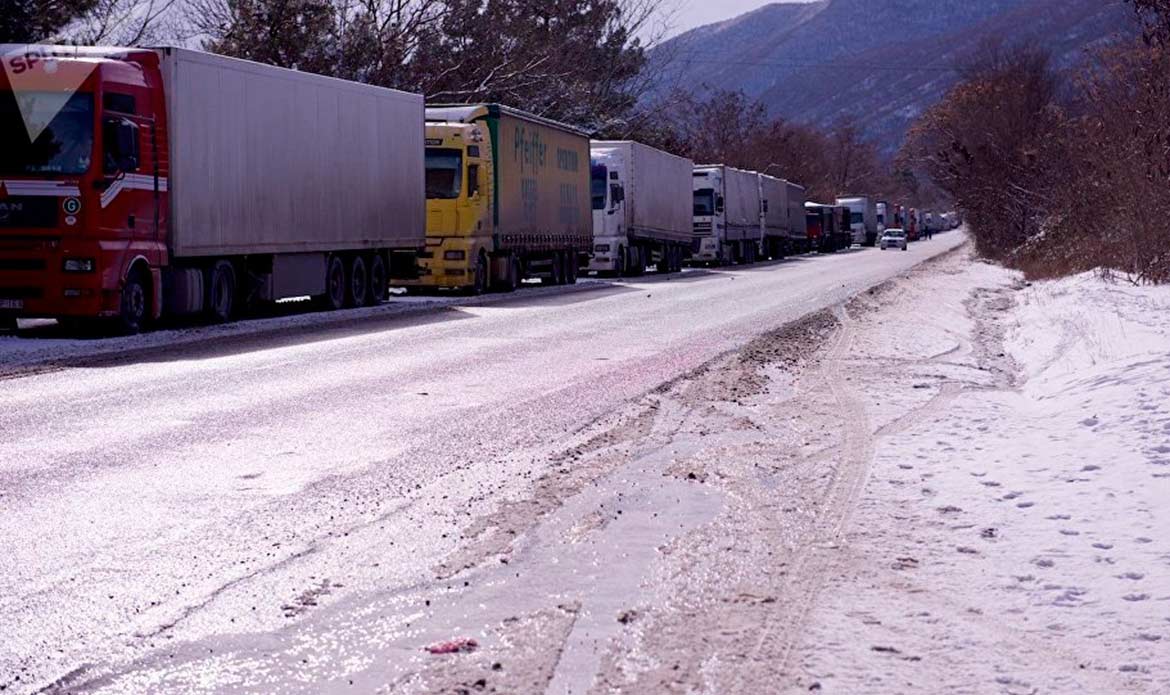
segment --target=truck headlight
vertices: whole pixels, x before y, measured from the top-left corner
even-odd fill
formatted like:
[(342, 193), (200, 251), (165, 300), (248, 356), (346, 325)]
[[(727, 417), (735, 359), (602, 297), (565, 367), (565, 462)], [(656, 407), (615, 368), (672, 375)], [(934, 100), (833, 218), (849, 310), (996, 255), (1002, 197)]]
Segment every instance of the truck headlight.
[(444, 252), (444, 260), (455, 261), (461, 261), (466, 259), (466, 253), (462, 250), (449, 250)]
[(96, 264), (94, 259), (88, 259), (68, 258), (63, 261), (63, 271), (71, 273), (91, 273), (95, 271)]

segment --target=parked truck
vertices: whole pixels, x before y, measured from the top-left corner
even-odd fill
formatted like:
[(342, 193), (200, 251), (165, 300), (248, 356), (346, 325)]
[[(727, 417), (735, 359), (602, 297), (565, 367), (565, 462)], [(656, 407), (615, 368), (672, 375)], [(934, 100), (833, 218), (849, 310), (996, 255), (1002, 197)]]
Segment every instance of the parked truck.
[(403, 285), (416, 288), (449, 288), (479, 293), (491, 290), (514, 291), (527, 278), (551, 284), (574, 284), (580, 267), (592, 247), (592, 222), (589, 202), (589, 140), (587, 134), (573, 127), (498, 104), (431, 106), (426, 109), (426, 249), (422, 255), (420, 277)]
[(310, 295), (329, 308), (372, 304), (384, 299), (390, 275), (413, 274), (424, 238), (422, 97), (180, 48), (0, 47), (0, 261), (0, 317), (12, 328), (17, 317), (51, 317), (66, 321), (110, 319), (129, 333), (164, 315), (203, 314), (215, 321), (228, 321), (245, 305)]
[(875, 206), (876, 212), (876, 218), (877, 232), (879, 236), (884, 232), (886, 228), (896, 228), (896, 223), (894, 220), (894, 208), (890, 203), (883, 201), (878, 201)]
[(852, 243), (852, 234), (844, 224), (844, 220), (848, 215), (847, 209), (814, 202), (809, 202), (804, 205), (806, 216), (806, 227), (809, 249), (824, 253), (830, 253), (849, 248)]
[(761, 204), (762, 252), (765, 257), (777, 259), (795, 253), (803, 253), (809, 250), (804, 209), (805, 188), (785, 180), (761, 174), (759, 178)]
[(591, 145), (591, 190), (594, 239), (588, 270), (620, 275), (641, 275), (648, 265), (655, 265), (659, 272), (677, 272), (690, 251), (694, 235), (692, 213), (692, 175), (694, 164), (689, 160), (633, 141), (593, 141)]
[(839, 197), (836, 201), (838, 205), (849, 208), (851, 217), (850, 225), (853, 236), (853, 242), (860, 245), (873, 246), (878, 237), (877, 216), (877, 209), (875, 200), (868, 196), (854, 196), (850, 195)]
[(751, 263), (756, 260), (762, 236), (759, 174), (723, 165), (700, 165), (693, 170), (693, 222), (697, 243), (692, 250), (692, 261), (706, 264)]

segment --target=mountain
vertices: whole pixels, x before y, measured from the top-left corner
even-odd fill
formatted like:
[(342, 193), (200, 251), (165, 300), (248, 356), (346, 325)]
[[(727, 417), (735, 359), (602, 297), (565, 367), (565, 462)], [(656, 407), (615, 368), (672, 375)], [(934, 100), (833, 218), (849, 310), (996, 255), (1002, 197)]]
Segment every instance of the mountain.
[(910, 125), (960, 79), (960, 69), (993, 40), (1010, 45), (1025, 42), (1049, 47), (1060, 66), (1071, 66), (1084, 59), (1086, 48), (1106, 42), (1134, 29), (1131, 10), (1122, 0), (821, 0), (809, 3), (776, 3), (729, 20), (693, 29), (659, 45), (650, 53), (650, 67), (660, 72), (653, 94), (663, 95), (678, 87), (702, 95), (718, 89), (740, 90), (764, 103), (773, 115), (827, 129), (846, 121), (854, 122), (887, 153), (898, 149)]

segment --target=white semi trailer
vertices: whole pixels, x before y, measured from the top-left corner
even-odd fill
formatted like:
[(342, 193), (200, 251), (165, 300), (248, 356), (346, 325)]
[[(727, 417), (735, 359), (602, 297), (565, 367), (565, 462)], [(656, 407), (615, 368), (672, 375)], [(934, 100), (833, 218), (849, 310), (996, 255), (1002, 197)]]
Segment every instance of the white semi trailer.
[(877, 206), (874, 198), (867, 196), (843, 196), (837, 198), (837, 205), (847, 207), (850, 211), (853, 240), (854, 244), (873, 246), (878, 237)]
[(761, 222), (763, 229), (762, 251), (765, 256), (771, 258), (779, 258), (796, 253), (803, 253), (809, 250), (806, 216), (804, 206), (806, 197), (805, 188), (786, 180), (761, 174), (760, 179), (761, 203)]
[(592, 141), (591, 146), (591, 185), (594, 244), (588, 270), (619, 275), (640, 275), (648, 265), (654, 265), (661, 272), (677, 272), (691, 250), (694, 233), (691, 205), (693, 161), (633, 141)]
[(692, 260), (699, 263), (721, 265), (729, 263), (751, 263), (756, 260), (762, 236), (759, 174), (723, 165), (701, 165), (693, 169), (693, 227), (699, 242), (692, 254)]

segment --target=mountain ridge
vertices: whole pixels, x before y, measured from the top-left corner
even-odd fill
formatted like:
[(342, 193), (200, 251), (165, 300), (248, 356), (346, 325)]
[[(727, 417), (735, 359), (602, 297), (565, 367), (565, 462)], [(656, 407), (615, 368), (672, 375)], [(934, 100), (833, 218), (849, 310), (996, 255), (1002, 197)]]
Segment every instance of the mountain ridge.
[(991, 39), (1010, 44), (1029, 42), (1049, 46), (1058, 65), (1067, 66), (1083, 59), (1085, 49), (1108, 41), (1133, 27), (1130, 10), (1119, 0), (820, 0), (812, 3), (773, 3), (725, 21), (694, 28), (661, 44), (650, 52), (650, 69), (660, 72), (652, 96), (662, 96), (677, 88), (703, 95), (722, 89), (738, 90), (762, 102), (771, 115), (825, 129), (850, 121), (887, 153), (897, 150), (914, 120), (958, 81), (961, 67)]

